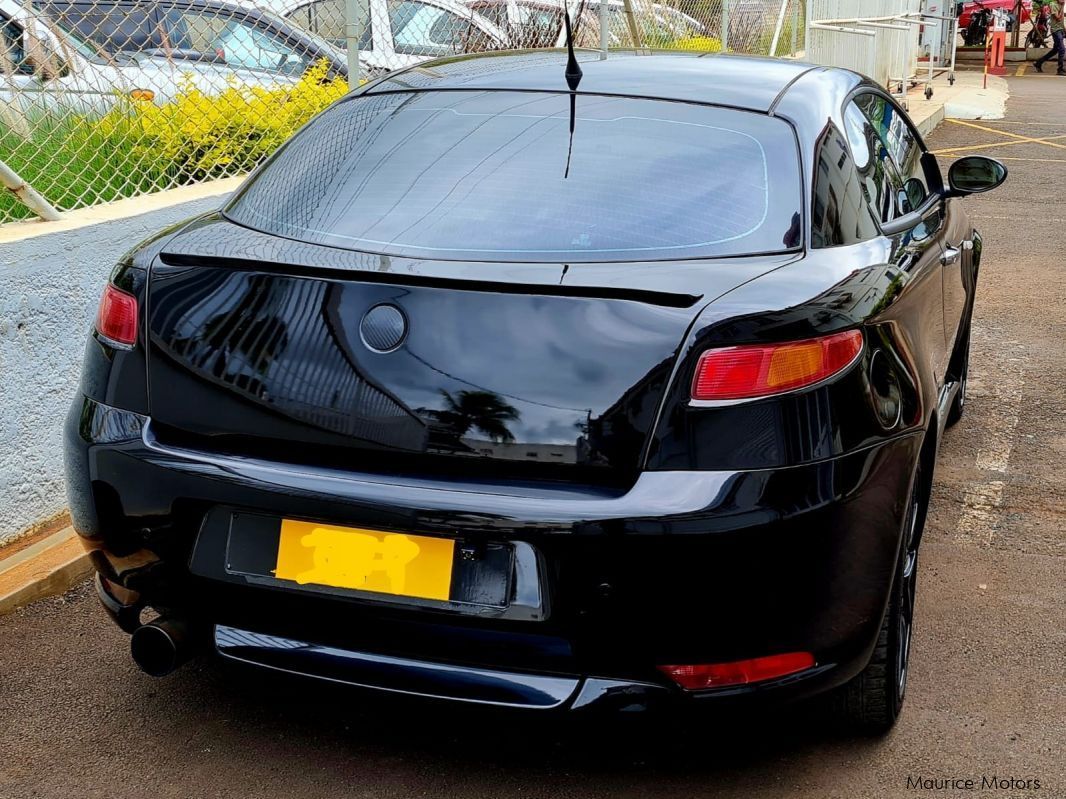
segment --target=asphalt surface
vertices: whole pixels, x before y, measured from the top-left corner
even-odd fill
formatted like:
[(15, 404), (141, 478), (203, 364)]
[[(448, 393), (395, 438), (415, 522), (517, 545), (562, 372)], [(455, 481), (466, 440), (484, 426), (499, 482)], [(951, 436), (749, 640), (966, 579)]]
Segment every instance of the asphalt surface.
[[(839, 733), (815, 706), (726, 717), (664, 715), (581, 719), (510, 714), (379, 699), (198, 661), (162, 681), (143, 676), (128, 659), (128, 640), (107, 622), (87, 586), (0, 619), (0, 799), (31, 797), (472, 797), (785, 796), (811, 799), (922, 796), (1066, 797), (1066, 467), (1066, 262), (1066, 138), (1036, 144), (1015, 138), (1066, 137), (1066, 79), (1035, 77), (1012, 78), (1007, 120), (969, 126), (948, 121), (929, 140), (934, 150), (999, 143), (976, 151), (1006, 158), (1012, 177), (1002, 189), (968, 203), (987, 244), (976, 311), (970, 399), (965, 418), (944, 440), (921, 561), (917, 617), (908, 700), (896, 730), (883, 740), (855, 739)], [(975, 787), (942, 790), (908, 787), (916, 779), (976, 780)]]

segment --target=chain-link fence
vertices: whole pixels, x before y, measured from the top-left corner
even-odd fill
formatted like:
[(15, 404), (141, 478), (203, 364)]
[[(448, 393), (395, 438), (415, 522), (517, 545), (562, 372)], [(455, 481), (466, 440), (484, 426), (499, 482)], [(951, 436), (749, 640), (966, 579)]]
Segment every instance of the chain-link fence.
[(348, 91), (349, 80), (369, 78), (436, 57), (496, 50), (565, 46), (563, 10), (570, 14), (578, 47), (643, 48), (786, 55), (803, 51), (806, 0), (379, 0), (0, 0), (0, 183), (15, 191), (0, 194), (0, 223), (80, 207), (220, 177), (244, 174), (267, 156), (309, 118)]

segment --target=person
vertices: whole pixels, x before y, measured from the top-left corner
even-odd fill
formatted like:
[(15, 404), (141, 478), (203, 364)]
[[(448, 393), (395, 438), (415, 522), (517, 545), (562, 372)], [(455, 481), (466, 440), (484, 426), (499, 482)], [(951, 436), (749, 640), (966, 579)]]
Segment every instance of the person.
[(1047, 4), (1049, 11), (1049, 22), (1053, 40), (1053, 48), (1041, 58), (1034, 62), (1034, 66), (1038, 72), (1043, 72), (1042, 66), (1054, 56), (1058, 58), (1058, 69), (1056, 74), (1060, 76), (1066, 76), (1066, 35), (1066, 24), (1064, 24), (1064, 0), (1052, 0)]

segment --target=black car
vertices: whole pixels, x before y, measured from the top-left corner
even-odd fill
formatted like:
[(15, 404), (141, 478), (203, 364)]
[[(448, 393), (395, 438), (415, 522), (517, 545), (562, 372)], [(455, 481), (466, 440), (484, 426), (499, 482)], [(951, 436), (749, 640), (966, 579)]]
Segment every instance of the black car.
[[(98, 596), (132, 640), (133, 656), (145, 671), (161, 676), (200, 649), (273, 669), (389, 691), (533, 709), (797, 698), (836, 688), (858, 724), (879, 731), (893, 724), (904, 696), (920, 540), (939, 441), (964, 410), (970, 324), (983, 243), (956, 198), (996, 187), (1007, 175), (1000, 163), (976, 155), (955, 161), (946, 182), (906, 115), (882, 89), (852, 72), (781, 61), (727, 56), (581, 54), (582, 74), (557, 51), (444, 59), (367, 84), (317, 117), (252, 176), (222, 210), (165, 231), (122, 258), (105, 290), (66, 434), (70, 512), (98, 571)], [(145, 606), (161, 615), (142, 626)]]

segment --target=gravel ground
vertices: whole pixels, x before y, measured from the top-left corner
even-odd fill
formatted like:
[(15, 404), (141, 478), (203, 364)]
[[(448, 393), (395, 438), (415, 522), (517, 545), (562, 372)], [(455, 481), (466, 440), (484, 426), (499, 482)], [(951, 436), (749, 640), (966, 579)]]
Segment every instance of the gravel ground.
[[(597, 719), (531, 716), (377, 699), (198, 661), (162, 681), (139, 674), (127, 656), (127, 639), (106, 621), (87, 585), (0, 620), (0, 799), (95, 797), (479, 797), (778, 796), (850, 799), (934, 794), (939, 796), (1066, 797), (1066, 538), (1062, 530), (1066, 514), (1066, 391), (1064, 253), (1066, 148), (1023, 143), (977, 151), (1007, 157), (1013, 175), (1005, 188), (969, 203), (987, 245), (976, 312), (970, 402), (965, 420), (944, 439), (922, 562), (909, 699), (897, 729), (883, 740), (853, 740), (834, 731), (812, 707), (724, 718), (663, 716)], [(1054, 78), (1012, 78), (1008, 120), (979, 125), (1028, 137), (1066, 135), (1066, 81)], [(933, 149), (1006, 141), (1011, 137), (948, 122), (930, 138)], [(924, 790), (908, 787), (908, 779), (976, 780), (973, 789)]]

